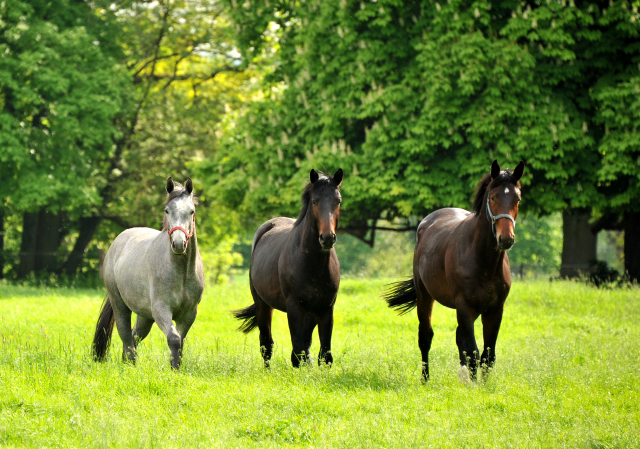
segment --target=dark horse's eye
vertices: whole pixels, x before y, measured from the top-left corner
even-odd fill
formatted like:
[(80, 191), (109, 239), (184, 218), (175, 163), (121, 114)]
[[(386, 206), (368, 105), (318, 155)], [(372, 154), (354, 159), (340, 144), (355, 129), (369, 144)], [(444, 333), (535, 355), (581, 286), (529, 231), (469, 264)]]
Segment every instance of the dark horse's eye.
[(319, 204), (318, 203), (317, 200), (312, 200), (312, 204), (315, 205)]

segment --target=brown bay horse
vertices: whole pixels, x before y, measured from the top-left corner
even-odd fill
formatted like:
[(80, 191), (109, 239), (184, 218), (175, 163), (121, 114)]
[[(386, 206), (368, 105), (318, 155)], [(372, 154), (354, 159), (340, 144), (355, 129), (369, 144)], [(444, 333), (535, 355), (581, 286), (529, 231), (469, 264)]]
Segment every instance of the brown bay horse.
[[(384, 297), (390, 307), (405, 313), (416, 307), (419, 321), (419, 345), (422, 355), (422, 372), (425, 382), (429, 377), (428, 357), (434, 333), (430, 322), (435, 299), (445, 306), (456, 310), (458, 326), (456, 332), (456, 339), (460, 360), (460, 379), (464, 382), (476, 379), (478, 364), (487, 369), (494, 366), (496, 354), (495, 348), (503, 314), (504, 303), (510, 291), (511, 281), (510, 265), (506, 252), (515, 242), (515, 226), (521, 194), (519, 181), (524, 173), (524, 161), (520, 162), (512, 173), (509, 169), (502, 171), (494, 160), (490, 173), (484, 176), (478, 185), (472, 212), (457, 208), (444, 208), (427, 215), (418, 226), (414, 255), (412, 279), (395, 283), (385, 292)], [(481, 316), (483, 326), (484, 350), (480, 357), (474, 334), (474, 321)]]
[(273, 309), (286, 312), (293, 346), (291, 360), (294, 367), (308, 362), (313, 330), (317, 325), (321, 348), (317, 362), (332, 365), (331, 342), (333, 323), (333, 310), (340, 282), (340, 267), (334, 246), (340, 211), (341, 195), (339, 190), (343, 177), (343, 172), (340, 168), (332, 177), (311, 170), (309, 184), (305, 187), (302, 197), (303, 206), (297, 219), (279, 217), (269, 220), (258, 228), (253, 240), (250, 268), (250, 288), (254, 301), (253, 305), (233, 312), (235, 317), (245, 322), (238, 328), (246, 334), (258, 326), (260, 346), (265, 365), (269, 367), (273, 343), (271, 328)]

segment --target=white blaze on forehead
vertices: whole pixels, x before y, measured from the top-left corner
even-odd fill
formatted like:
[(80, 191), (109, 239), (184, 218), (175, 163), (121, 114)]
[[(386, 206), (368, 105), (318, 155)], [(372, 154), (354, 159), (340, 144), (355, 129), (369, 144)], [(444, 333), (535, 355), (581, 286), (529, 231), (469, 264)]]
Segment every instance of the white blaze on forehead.
[(177, 211), (180, 214), (188, 212), (192, 209), (191, 205), (192, 203), (190, 199), (191, 198), (185, 197), (178, 200), (175, 203)]
[(509, 187), (505, 188), (504, 193), (507, 194), (509, 193), (509, 188), (507, 188)]

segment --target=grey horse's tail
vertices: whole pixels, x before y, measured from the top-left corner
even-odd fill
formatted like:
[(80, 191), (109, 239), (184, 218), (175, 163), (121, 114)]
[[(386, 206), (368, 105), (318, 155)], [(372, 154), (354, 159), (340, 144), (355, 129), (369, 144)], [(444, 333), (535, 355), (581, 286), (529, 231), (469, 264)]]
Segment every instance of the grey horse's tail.
[(238, 319), (244, 321), (238, 329), (240, 331), (246, 334), (250, 332), (257, 327), (257, 308), (255, 303), (245, 308), (232, 311), (233, 316)]
[(382, 297), (387, 303), (389, 307), (399, 312), (399, 316), (407, 313), (417, 306), (417, 294), (413, 277), (406, 280), (397, 282), (390, 284), (390, 287), (383, 293)]
[(107, 294), (103, 302), (99, 318), (97, 323), (94, 337), (92, 345), (92, 353), (95, 361), (103, 361), (109, 348), (115, 320), (113, 310)]

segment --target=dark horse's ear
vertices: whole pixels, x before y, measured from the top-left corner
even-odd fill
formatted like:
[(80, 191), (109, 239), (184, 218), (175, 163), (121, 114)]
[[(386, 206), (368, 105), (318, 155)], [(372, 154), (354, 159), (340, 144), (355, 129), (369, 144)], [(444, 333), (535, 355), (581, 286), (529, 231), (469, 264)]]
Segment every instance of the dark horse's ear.
[(343, 170), (340, 168), (334, 173), (333, 178), (332, 177), (334, 183), (339, 187), (341, 185), (343, 178), (343, 174), (344, 176)]
[(166, 190), (169, 195), (174, 189), (175, 185), (173, 179), (172, 181), (172, 177), (168, 177), (166, 184)]
[(185, 187), (186, 191), (190, 194), (192, 194), (193, 190), (193, 183), (190, 177), (185, 181)]
[(522, 178), (525, 166), (525, 162), (521, 160), (515, 169), (513, 173), (513, 177), (518, 181)]
[(491, 176), (492, 180), (497, 178), (499, 175), (501, 170), (499, 165), (496, 158), (496, 160), (494, 160), (491, 166)]
[(310, 181), (312, 184), (319, 180), (319, 174), (313, 169), (311, 169), (310, 174)]

